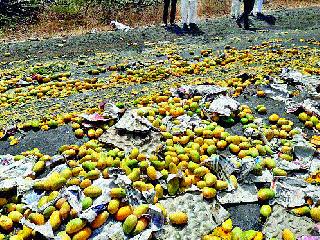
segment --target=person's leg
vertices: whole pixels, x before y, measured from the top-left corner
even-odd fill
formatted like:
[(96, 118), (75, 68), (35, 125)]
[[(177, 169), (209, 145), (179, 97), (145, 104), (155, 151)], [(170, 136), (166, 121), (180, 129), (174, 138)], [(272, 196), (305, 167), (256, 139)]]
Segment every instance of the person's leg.
[(189, 15), (188, 13), (189, 19), (189, 23), (192, 24), (190, 23), (196, 24), (197, 22), (197, 2), (198, 4), (197, 0), (189, 0)]
[(169, 10), (170, 0), (164, 0), (164, 4), (163, 15), (163, 22), (166, 26), (168, 22), (168, 16)]
[(236, 1), (235, 16), (238, 17), (241, 13), (241, 4), (240, 0), (238, 0)]
[(244, 11), (243, 15), (244, 27), (245, 29), (249, 29), (249, 16), (253, 9), (255, 0), (244, 0)]
[(231, 16), (234, 18), (238, 17), (240, 14), (240, 12), (241, 4), (239, 0), (232, 0), (231, 11)]
[(170, 20), (170, 24), (174, 24), (175, 23), (176, 11), (177, 0), (171, 0), (171, 7)]
[(198, 4), (197, 0), (188, 0), (190, 1), (189, 10), (189, 15), (190, 27), (191, 33), (195, 35), (200, 35), (204, 33), (201, 31), (197, 25), (197, 16)]
[(233, 17), (235, 17), (236, 5), (236, 1), (238, 0), (232, 0), (231, 5), (231, 10), (230, 15)]
[(264, 0), (256, 0), (256, 12), (258, 13), (262, 13), (263, 1)]
[(181, 20), (182, 24), (188, 24), (188, 7), (189, 3), (188, 5), (189, 0), (181, 0)]

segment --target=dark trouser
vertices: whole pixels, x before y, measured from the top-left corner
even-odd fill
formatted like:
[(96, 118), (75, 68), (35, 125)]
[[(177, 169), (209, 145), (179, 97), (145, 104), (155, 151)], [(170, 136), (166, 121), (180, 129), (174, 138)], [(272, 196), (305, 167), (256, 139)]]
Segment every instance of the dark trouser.
[(239, 20), (244, 22), (244, 26), (245, 28), (249, 28), (249, 16), (252, 11), (254, 7), (255, 0), (244, 0), (244, 11), (239, 18), (239, 19), (241, 19)]
[(173, 24), (175, 22), (176, 10), (177, 0), (168, 0), (164, 0), (164, 4), (163, 19), (164, 24), (166, 24), (167, 26), (168, 21), (167, 23), (168, 18), (169, 10), (170, 1), (171, 1), (171, 5), (170, 20), (170, 24)]

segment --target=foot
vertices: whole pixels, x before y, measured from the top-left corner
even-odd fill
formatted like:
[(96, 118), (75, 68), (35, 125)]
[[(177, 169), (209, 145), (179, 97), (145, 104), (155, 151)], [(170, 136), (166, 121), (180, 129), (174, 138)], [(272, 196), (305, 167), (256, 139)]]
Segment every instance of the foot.
[(257, 19), (262, 20), (264, 20), (264, 16), (265, 18), (264, 14), (260, 13), (262, 12), (257, 12), (256, 15)]
[(190, 31), (190, 30), (189, 26), (185, 23), (184, 22), (182, 30), (184, 34), (185, 33), (189, 33)]
[(183, 33), (182, 29), (177, 25), (173, 23), (173, 24), (170, 25), (171, 31), (176, 34), (178, 35), (182, 35)]
[(191, 34), (196, 35), (202, 35), (204, 32), (200, 30), (198, 26), (196, 26), (198, 25), (194, 23), (190, 23), (190, 26), (189, 24)]
[(241, 19), (238, 17), (236, 20), (236, 22), (239, 28), (242, 28)]

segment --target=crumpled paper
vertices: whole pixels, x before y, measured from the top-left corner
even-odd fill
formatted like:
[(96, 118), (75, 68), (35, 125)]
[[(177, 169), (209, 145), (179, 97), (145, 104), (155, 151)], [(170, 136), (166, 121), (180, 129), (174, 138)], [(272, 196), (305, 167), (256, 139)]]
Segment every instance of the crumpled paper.
[(297, 70), (293, 70), (289, 68), (284, 68), (281, 73), (280, 76), (281, 77), (287, 81), (296, 84), (301, 84), (305, 87), (304, 92), (304, 93), (310, 97), (315, 99), (319, 99), (320, 95), (317, 91), (317, 89), (320, 84), (320, 79), (319, 77), (314, 75), (310, 76), (308, 75), (304, 75), (298, 71)]
[(171, 89), (171, 92), (176, 96), (183, 98), (190, 98), (194, 96), (204, 96), (203, 100), (205, 101), (209, 101), (215, 98), (217, 95), (226, 93), (228, 89), (229, 88), (224, 87), (221, 87), (213, 85), (184, 85), (177, 89)]
[(140, 152), (150, 154), (155, 153), (162, 145), (160, 140), (162, 135), (158, 132), (150, 131), (144, 134), (126, 133), (119, 131), (113, 126), (105, 132), (102, 135), (99, 139), (102, 143), (113, 146), (117, 147), (125, 151), (126, 154), (129, 154), (133, 148), (138, 147), (140, 150)]
[(4, 166), (0, 168), (0, 192), (3, 191), (7, 191), (12, 189), (21, 185), (21, 191), (19, 192), (24, 192), (23, 188), (24, 189), (29, 185), (29, 181), (25, 180), (24, 178), (33, 174), (32, 168), (33, 168), (35, 162), (35, 158), (31, 157), (30, 157), (17, 161), (9, 162), (9, 164)]
[(315, 203), (320, 199), (320, 189), (316, 186), (308, 183), (301, 179), (294, 177), (276, 177), (273, 182), (271, 186), (275, 193), (275, 198), (271, 201), (273, 205), (276, 203), (284, 207), (297, 207), (302, 206), (306, 204), (305, 199), (307, 197), (311, 197)]
[(21, 224), (26, 226), (38, 232), (48, 239), (52, 239), (54, 238), (54, 234), (51, 226), (49, 221), (47, 222), (43, 225), (37, 225), (27, 220), (23, 217), (20, 221)]
[(166, 116), (163, 120), (162, 118), (162, 123), (167, 127), (167, 131), (172, 132), (173, 135), (177, 135), (183, 133), (188, 129), (192, 129), (192, 128), (200, 126), (202, 121), (197, 115), (189, 116), (185, 114), (176, 118), (176, 119), (180, 121), (181, 122), (177, 125), (172, 123), (171, 119), (173, 118), (170, 116)]
[(310, 218), (303, 216), (299, 216), (299, 217), (287, 212), (287, 210), (281, 206), (275, 205), (272, 212), (271, 216), (269, 217), (264, 225), (262, 232), (266, 237), (267, 240), (273, 237), (280, 239), (282, 238), (282, 232), (284, 228), (288, 228), (295, 233), (296, 237), (299, 237), (307, 235), (311, 232), (315, 224), (313, 222)]
[(237, 110), (239, 108), (240, 104), (239, 102), (228, 96), (221, 96), (212, 101), (208, 109), (206, 110), (210, 113), (215, 113), (219, 114), (223, 116), (230, 116), (232, 112)]
[(226, 204), (245, 203), (258, 202), (257, 193), (257, 189), (255, 185), (251, 184), (241, 184), (243, 185), (239, 185), (237, 189), (235, 189), (230, 192), (223, 191), (218, 193), (217, 195), (217, 199), (220, 204)]
[(293, 146), (293, 150), (294, 154), (299, 161), (308, 168), (309, 167), (311, 163), (311, 159), (312, 159), (314, 154), (316, 150), (315, 148), (311, 146), (309, 142), (305, 140), (303, 136), (301, 134), (298, 134), (294, 135), (292, 140)]
[(229, 217), (229, 213), (215, 200), (213, 202), (203, 201), (201, 194), (189, 193), (185, 193), (185, 194), (171, 198), (160, 200), (160, 202), (167, 210), (169, 214), (177, 211), (181, 211), (185, 212), (188, 216), (188, 224), (182, 228), (175, 227), (170, 224), (164, 225), (162, 229), (156, 233), (155, 239), (168, 239), (172, 240), (177, 239), (185, 239), (187, 235), (189, 239), (201, 239), (202, 236), (211, 232), (214, 228), (218, 226)]
[(151, 123), (145, 118), (142, 117), (138, 115), (137, 109), (133, 109), (133, 110), (126, 111), (122, 117), (120, 119), (114, 126), (117, 130), (122, 130), (130, 132), (149, 132), (150, 130), (157, 131), (159, 131), (157, 129), (153, 127)]

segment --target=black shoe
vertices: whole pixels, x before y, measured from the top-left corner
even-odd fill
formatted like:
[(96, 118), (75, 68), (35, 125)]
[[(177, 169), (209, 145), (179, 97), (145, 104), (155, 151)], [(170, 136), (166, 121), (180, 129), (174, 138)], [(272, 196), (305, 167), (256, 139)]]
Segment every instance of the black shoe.
[(175, 24), (171, 24), (170, 27), (172, 32), (178, 35), (183, 35), (183, 31), (182, 30), (179, 26)]
[(200, 30), (198, 26), (196, 26), (198, 25), (194, 23), (190, 23), (189, 28), (190, 26), (190, 33), (193, 35), (202, 35), (204, 32)]
[(242, 21), (240, 17), (239, 16), (236, 20), (236, 22), (239, 28), (242, 28), (242, 24), (241, 23)]
[(259, 12), (256, 13), (256, 18), (259, 20), (264, 20), (265, 19), (265, 15)]
[(185, 33), (189, 33), (190, 31), (189, 26), (185, 23), (184, 22), (182, 30), (184, 34)]
[(265, 21), (270, 25), (275, 25), (276, 21), (276, 18), (274, 16), (270, 15), (265, 15)]

